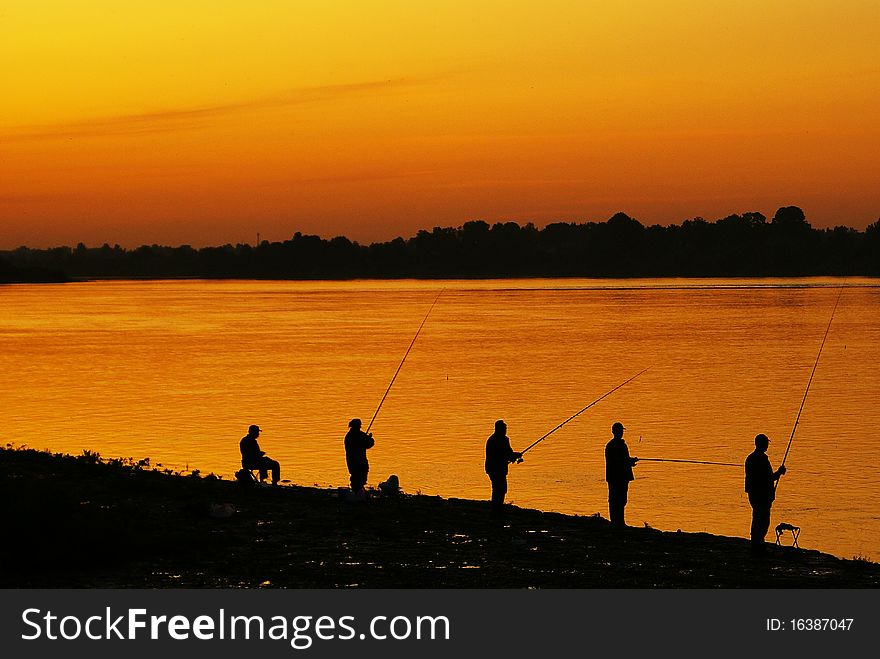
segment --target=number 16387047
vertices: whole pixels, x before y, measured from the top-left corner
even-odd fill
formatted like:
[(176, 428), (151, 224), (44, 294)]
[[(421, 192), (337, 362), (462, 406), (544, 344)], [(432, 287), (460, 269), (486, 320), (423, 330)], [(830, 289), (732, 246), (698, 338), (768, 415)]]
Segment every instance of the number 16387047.
[(777, 618), (769, 618), (765, 621), (767, 631), (850, 631), (854, 622), (854, 618), (794, 618), (786, 620), (782, 620)]

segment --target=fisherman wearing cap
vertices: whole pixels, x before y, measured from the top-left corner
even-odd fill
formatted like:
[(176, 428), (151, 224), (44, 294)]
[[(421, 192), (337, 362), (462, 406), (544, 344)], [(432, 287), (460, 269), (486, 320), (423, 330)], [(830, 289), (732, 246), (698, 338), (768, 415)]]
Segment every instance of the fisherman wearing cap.
[(356, 494), (362, 491), (366, 485), (369, 468), (366, 451), (374, 446), (374, 440), (371, 434), (366, 433), (361, 430), (362, 423), (359, 418), (354, 418), (349, 423), (349, 429), (344, 440), (347, 467), (350, 474), (350, 483), (352, 493)]
[(775, 473), (766, 454), (770, 441), (765, 434), (758, 434), (755, 438), (755, 449), (745, 460), (745, 487), (752, 510), (752, 518), (750, 534), (753, 554), (761, 554), (765, 552), (765, 537), (770, 527), (771, 509), (775, 496), (776, 481), (787, 471), (783, 464)]
[(267, 456), (260, 449), (257, 438), (261, 432), (260, 426), (255, 425), (251, 425), (248, 430), (248, 434), (240, 440), (240, 449), (242, 457), (242, 468), (248, 470), (258, 469), (261, 482), (268, 477), (268, 471), (271, 470), (272, 474), (272, 484), (277, 485), (280, 478), (280, 464)]
[(507, 490), (507, 483), (508, 465), (513, 462), (522, 461), (522, 454), (512, 451), (509, 439), (506, 435), (507, 426), (503, 420), (497, 420), (495, 424), (495, 431), (488, 439), (486, 445), (486, 451), (485, 470), (490, 479), (492, 486), (492, 513), (502, 513), (504, 501)]
[(629, 482), (634, 480), (632, 467), (638, 462), (638, 457), (630, 457), (627, 445), (623, 438), (624, 426), (619, 422), (615, 422), (612, 427), (613, 438), (608, 442), (605, 448), (606, 472), (606, 479), (608, 486), (609, 515), (612, 527), (626, 527), (624, 513), (627, 502)]

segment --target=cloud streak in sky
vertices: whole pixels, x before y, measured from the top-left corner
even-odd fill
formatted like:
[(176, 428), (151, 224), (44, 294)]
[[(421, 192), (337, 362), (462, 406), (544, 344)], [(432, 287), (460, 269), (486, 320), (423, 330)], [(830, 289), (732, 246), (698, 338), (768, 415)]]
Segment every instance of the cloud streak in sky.
[(400, 78), (364, 82), (297, 88), (272, 96), (259, 99), (202, 106), (96, 118), (79, 121), (8, 129), (0, 132), (0, 142), (20, 142), (46, 140), (58, 140), (110, 136), (125, 136), (194, 129), (206, 124), (213, 119), (238, 113), (313, 104), (360, 96), (365, 94), (387, 92), (424, 85), (430, 82), (432, 78)]

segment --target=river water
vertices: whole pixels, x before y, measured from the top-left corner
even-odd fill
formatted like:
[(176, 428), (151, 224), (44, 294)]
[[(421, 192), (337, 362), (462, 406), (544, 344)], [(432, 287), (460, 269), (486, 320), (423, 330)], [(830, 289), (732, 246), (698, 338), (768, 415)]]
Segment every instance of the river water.
[[(377, 445), (370, 451), (371, 485), (397, 473), (406, 492), (486, 499), (490, 485), (483, 471), (483, 447), (496, 419), (504, 418), (515, 450), (524, 447), (604, 393), (646, 367), (650, 369), (530, 450), (524, 463), (511, 468), (509, 499), (521, 506), (587, 515), (607, 512), (603, 449), (614, 421), (623, 421), (632, 456), (742, 463), (759, 431), (771, 437), (769, 455), (774, 468), (780, 463), (841, 284), (844, 289), (791, 448), (773, 512), (773, 525), (783, 520), (801, 527), (800, 545), (848, 557), (859, 555), (880, 560), (880, 404), (880, 281), (859, 279), (733, 280), (544, 280), (291, 282), (237, 281), (111, 281), (53, 285), (0, 286), (0, 399), (6, 442), (73, 453), (87, 449), (108, 457), (148, 457), (166, 467), (230, 475), (239, 467), (238, 442), (251, 422), (262, 425), (261, 448), (282, 464), (282, 476), (298, 484), (340, 486), (348, 482), (341, 442), (351, 416), (368, 422), (439, 289), (444, 289), (372, 426)], [(630, 490), (628, 524), (747, 537), (750, 515), (740, 467), (641, 462)]]

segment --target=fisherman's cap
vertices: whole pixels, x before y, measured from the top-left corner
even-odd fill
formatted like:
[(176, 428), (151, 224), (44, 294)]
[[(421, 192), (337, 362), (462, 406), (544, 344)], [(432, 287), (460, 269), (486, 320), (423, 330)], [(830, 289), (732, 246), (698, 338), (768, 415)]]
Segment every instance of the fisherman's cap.
[(501, 427), (505, 427), (506, 429), (506, 424), (504, 420), (498, 419), (495, 423), (495, 428), (497, 429)]
[(613, 432), (626, 430), (622, 423), (618, 422), (615, 422), (612, 426), (612, 430)]
[(761, 433), (755, 436), (755, 444), (757, 445), (761, 443), (765, 443), (769, 444), (770, 440), (769, 439), (765, 434)]
[(357, 427), (361, 427), (362, 423), (361, 419), (357, 418), (352, 418), (348, 425), (351, 428)]
[(261, 428), (259, 426), (255, 425), (250, 425), (248, 429), (249, 434), (250, 433), (257, 433), (261, 432)]

